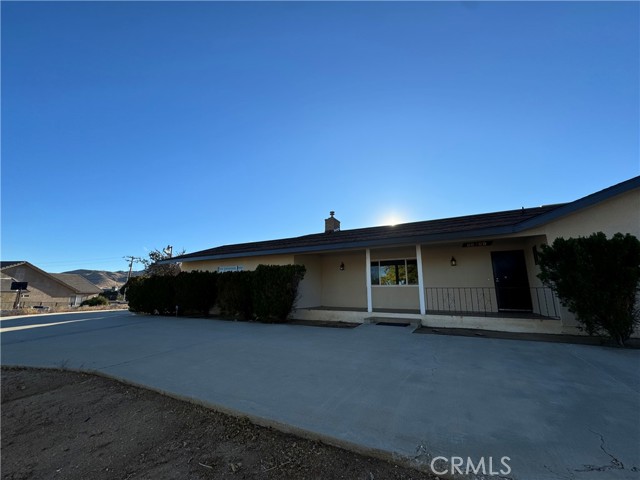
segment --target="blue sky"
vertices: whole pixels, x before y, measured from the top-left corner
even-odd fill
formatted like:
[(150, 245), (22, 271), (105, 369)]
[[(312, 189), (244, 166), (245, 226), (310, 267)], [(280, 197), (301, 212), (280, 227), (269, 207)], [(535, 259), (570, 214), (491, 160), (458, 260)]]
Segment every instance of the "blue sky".
[(226, 244), (320, 233), (330, 210), (335, 210), (343, 229), (471, 214), (574, 200), (640, 174), (639, 110), (640, 6), (639, 2), (420, 2), (398, 3), (366, 2), (192, 2), (1, 2), (2, 34), (2, 260), (27, 260), (51, 272), (83, 268), (119, 270), (128, 268), (123, 255), (146, 256), (149, 250), (170, 245), (189, 252)]

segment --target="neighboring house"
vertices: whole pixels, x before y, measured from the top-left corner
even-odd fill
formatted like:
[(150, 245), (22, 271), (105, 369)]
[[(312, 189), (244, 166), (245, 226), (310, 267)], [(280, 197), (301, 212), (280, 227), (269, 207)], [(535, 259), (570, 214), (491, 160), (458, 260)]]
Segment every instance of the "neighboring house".
[(61, 306), (77, 306), (87, 299), (97, 296), (102, 290), (79, 275), (71, 274), (50, 274), (25, 261), (2, 261), (0, 265), (0, 272), (3, 276), (1, 284), (2, 300), (2, 309), (12, 308), (17, 298), (18, 292), (10, 290), (10, 281), (5, 280), (9, 277), (13, 281), (28, 282), (27, 290), (22, 291), (19, 303), (20, 307), (46, 306), (50, 307)]
[(19, 293), (18, 291), (11, 290), (12, 283), (17, 281), (16, 279), (0, 271), (0, 302), (1, 308), (12, 308), (16, 301)]
[(427, 326), (560, 333), (576, 333), (574, 316), (562, 307), (549, 289), (543, 287), (538, 277), (537, 254), (542, 244), (550, 244), (558, 237), (587, 236), (600, 230), (610, 236), (618, 232), (632, 234), (640, 238), (640, 176), (569, 203), (388, 226), (346, 230), (341, 230), (339, 221), (332, 214), (325, 221), (325, 232), (293, 238), (223, 246), (175, 257), (167, 262), (180, 262), (183, 271), (202, 270), (217, 271), (252, 270), (259, 264), (301, 264), (306, 266), (306, 275), (300, 286), (300, 295), (294, 317), (308, 319), (363, 322), (372, 317), (411, 319)]

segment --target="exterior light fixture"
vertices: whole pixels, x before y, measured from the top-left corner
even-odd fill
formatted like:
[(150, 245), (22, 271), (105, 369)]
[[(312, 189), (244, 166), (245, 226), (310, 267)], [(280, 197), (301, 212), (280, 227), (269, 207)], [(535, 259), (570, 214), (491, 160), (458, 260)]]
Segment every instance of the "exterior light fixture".
[(339, 269), (342, 271), (344, 271), (345, 267), (344, 262), (341, 262), (340, 265)]
[(450, 261), (450, 265), (453, 267), (457, 266), (457, 262), (455, 258), (455, 257), (452, 256)]

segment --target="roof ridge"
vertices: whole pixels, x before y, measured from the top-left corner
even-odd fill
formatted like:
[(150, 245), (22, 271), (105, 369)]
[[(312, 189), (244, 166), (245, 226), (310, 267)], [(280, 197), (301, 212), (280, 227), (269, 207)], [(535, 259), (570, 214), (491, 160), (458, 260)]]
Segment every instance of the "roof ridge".
[(432, 242), (455, 241), (464, 237), (474, 238), (509, 235), (530, 229), (636, 188), (640, 187), (640, 176), (638, 176), (571, 202), (559, 203), (516, 209), (410, 222), (394, 225), (371, 226), (353, 229), (344, 229), (334, 232), (321, 232), (292, 237), (224, 245), (181, 255), (161, 262), (173, 263), (185, 260), (202, 260), (264, 255), (305, 253), (358, 248), (380, 247), (396, 244), (408, 244), (418, 242)]

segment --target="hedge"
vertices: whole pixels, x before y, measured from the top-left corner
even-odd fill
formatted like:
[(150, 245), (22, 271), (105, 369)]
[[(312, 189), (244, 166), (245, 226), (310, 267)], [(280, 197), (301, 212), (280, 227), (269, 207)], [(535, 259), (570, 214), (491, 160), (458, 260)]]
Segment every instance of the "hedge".
[(197, 271), (189, 272), (182, 272), (176, 276), (132, 277), (121, 290), (126, 292), (130, 311), (154, 314), (177, 314), (182, 314), (199, 313), (207, 315), (213, 306), (218, 306), (223, 315), (274, 323), (287, 321), (297, 299), (299, 283), (305, 275), (305, 267), (300, 265), (259, 265), (255, 271), (218, 273)]
[(301, 265), (287, 265), (283, 266), (269, 265), (259, 265), (253, 273), (252, 292), (252, 298), (254, 313), (258, 320), (271, 323), (278, 323), (286, 321), (297, 300), (298, 286), (305, 273), (305, 267)]
[(175, 288), (175, 300), (174, 307), (178, 306), (178, 314), (198, 313), (207, 315), (216, 302), (217, 273), (212, 272), (194, 271), (192, 272), (182, 272), (174, 277), (164, 277), (175, 279), (174, 290)]
[(252, 298), (252, 280), (255, 272), (250, 271), (242, 271), (240, 272), (225, 272), (218, 275), (218, 299), (217, 304), (219, 307), (222, 315), (237, 317), (248, 320), (253, 318), (254, 314)]

